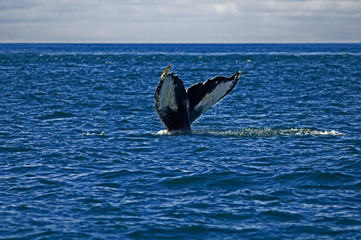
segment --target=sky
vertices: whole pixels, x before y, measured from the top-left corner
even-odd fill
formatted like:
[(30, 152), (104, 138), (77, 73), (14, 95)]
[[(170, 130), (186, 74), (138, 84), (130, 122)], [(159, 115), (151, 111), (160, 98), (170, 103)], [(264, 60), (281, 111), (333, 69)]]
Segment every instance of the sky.
[(155, 0), (151, 1), (143, 0), (0, 0), (0, 42), (5, 43), (121, 43), (350, 43), (361, 42), (361, 0), (236, 0), (232, 1), (224, 0)]

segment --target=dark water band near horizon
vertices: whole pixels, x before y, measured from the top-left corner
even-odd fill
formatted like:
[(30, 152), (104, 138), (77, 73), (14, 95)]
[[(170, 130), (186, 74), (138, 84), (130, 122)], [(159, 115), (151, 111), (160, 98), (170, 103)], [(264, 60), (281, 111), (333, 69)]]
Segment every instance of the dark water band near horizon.
[[(361, 44), (0, 44), (0, 239), (361, 239)], [(191, 133), (167, 135), (154, 109), (154, 92), (163, 70), (169, 63), (172, 71), (180, 76), (186, 87), (217, 75), (230, 76), (241, 69), (242, 75), (235, 88), (220, 102), (194, 122)]]

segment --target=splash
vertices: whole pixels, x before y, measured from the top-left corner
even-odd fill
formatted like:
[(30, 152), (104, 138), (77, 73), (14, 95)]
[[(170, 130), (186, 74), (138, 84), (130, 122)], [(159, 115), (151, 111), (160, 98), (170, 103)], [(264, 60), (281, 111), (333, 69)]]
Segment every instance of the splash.
[(188, 134), (186, 133), (185, 133), (180, 130), (173, 131), (169, 131), (166, 129), (158, 131), (155, 135), (175, 135)]
[[(206, 134), (218, 136), (244, 137), (270, 137), (293, 136), (343, 136), (346, 134), (333, 130), (328, 131), (326, 130), (318, 130), (314, 128), (292, 128), (288, 129), (270, 128), (248, 128), (233, 130), (224, 131), (216, 130), (193, 130), (190, 134), (197, 134), (201, 135)], [(185, 134), (179, 131), (175, 131), (161, 130), (154, 135), (176, 135)]]
[(346, 134), (333, 130), (329, 131), (323, 130), (325, 131), (313, 129), (299, 129), (295, 128), (297, 129), (281, 130), (280, 129), (280, 134), (285, 135), (310, 135), (314, 136), (321, 135), (340, 136), (344, 135)]
[(329, 131), (323, 130), (319, 130), (312, 128), (293, 128), (287, 129), (265, 128), (247, 128), (243, 129), (224, 131), (195, 131), (192, 133), (199, 134), (209, 134), (221, 136), (244, 137), (269, 137), (292, 136), (303, 136), (307, 135), (314, 136), (341, 136), (346, 134), (333, 130)]
[(163, 130), (158, 131), (155, 135), (171, 135), (171, 132), (165, 129)]
[(102, 131), (101, 133), (91, 132), (87, 132), (82, 135), (86, 136), (105, 136), (106, 134)]

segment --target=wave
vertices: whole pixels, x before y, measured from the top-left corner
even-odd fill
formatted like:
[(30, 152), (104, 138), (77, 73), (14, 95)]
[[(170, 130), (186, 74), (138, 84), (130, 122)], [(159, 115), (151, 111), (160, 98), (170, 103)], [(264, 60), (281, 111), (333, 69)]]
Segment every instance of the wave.
[(100, 132), (88, 132), (88, 131), (82, 135), (87, 136), (106, 136), (105, 132), (103, 132), (103, 131), (99, 133)]
[(53, 112), (49, 114), (44, 115), (39, 117), (40, 119), (45, 120), (61, 119), (74, 117), (75, 115), (71, 113), (59, 111), (54, 111), (56, 112)]

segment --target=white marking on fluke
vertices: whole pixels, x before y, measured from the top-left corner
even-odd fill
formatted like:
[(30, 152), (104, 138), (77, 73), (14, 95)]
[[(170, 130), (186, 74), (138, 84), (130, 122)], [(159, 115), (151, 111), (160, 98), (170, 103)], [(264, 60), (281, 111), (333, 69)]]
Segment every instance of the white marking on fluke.
[(163, 85), (163, 86), (160, 91), (160, 96), (159, 100), (160, 107), (161, 109), (165, 109), (167, 106), (174, 111), (177, 111), (178, 107), (176, 104), (175, 86), (172, 81), (171, 76), (167, 75), (164, 80)]

